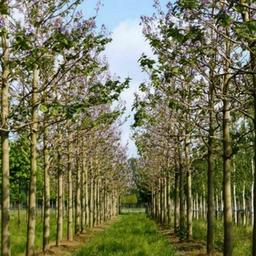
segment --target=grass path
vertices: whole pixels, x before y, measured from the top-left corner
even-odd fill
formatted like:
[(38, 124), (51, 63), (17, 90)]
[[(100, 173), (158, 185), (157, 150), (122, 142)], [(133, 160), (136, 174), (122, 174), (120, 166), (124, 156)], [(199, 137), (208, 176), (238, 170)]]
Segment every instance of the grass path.
[(145, 214), (122, 214), (119, 218), (114, 224), (101, 233), (97, 234), (89, 243), (84, 246), (81, 250), (74, 254), (74, 256), (146, 256), (170, 256), (175, 255), (174, 249), (170, 244), (167, 238), (162, 235), (158, 230), (157, 225), (151, 220), (147, 218)]
[(50, 248), (46, 254), (45, 254), (41, 252), (36, 254), (36, 256), (64, 256), (71, 256), (76, 252), (81, 249), (84, 245), (89, 243), (93, 239), (105, 230), (112, 226), (117, 220), (116, 219), (112, 219), (106, 223), (91, 229), (86, 229), (88, 230), (84, 233), (80, 234), (79, 236), (75, 236), (73, 241), (69, 241), (63, 240), (58, 247), (53, 244)]

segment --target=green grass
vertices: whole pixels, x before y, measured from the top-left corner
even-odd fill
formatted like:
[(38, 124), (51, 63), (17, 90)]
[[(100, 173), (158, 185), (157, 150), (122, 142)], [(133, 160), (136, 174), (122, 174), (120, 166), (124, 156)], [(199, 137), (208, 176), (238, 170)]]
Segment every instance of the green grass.
[[(26, 215), (25, 211), (21, 211), (21, 222), (20, 226), (18, 226), (17, 221), (17, 212), (12, 210), (11, 215), (10, 222), (11, 244), (11, 251), (12, 255), (24, 255), (24, 253), (26, 249), (26, 232), (27, 228), (26, 223)], [(36, 238), (35, 242), (36, 250), (40, 251), (41, 249), (42, 251), (43, 228), (42, 221), (40, 213), (40, 211), (38, 211), (38, 213), (36, 223)], [(56, 237), (56, 223), (55, 216), (54, 212), (52, 212), (50, 222), (51, 231), (50, 235), (50, 239), (53, 243), (54, 242)], [(64, 237), (65, 239), (66, 231), (66, 222), (64, 219)]]
[[(233, 228), (233, 255), (235, 256), (239, 256), (243, 255), (250, 256), (251, 254), (251, 245), (252, 227), (250, 226), (238, 226), (234, 225)], [(197, 240), (201, 240), (206, 241), (207, 231), (207, 225), (205, 221), (201, 220), (194, 220), (193, 223), (193, 238)], [(222, 222), (218, 220), (215, 225), (215, 246), (219, 251), (223, 251), (223, 224)]]
[[(152, 220), (148, 219), (144, 213), (136, 213), (127, 211), (127, 212), (122, 214), (116, 223), (102, 233), (98, 234), (75, 255), (80, 256), (86, 255), (89, 256), (141, 256), (168, 256), (176, 254), (167, 239), (158, 232), (156, 224)], [(26, 247), (26, 215), (25, 211), (22, 211), (21, 216), (21, 223), (18, 227), (17, 220), (17, 212), (13, 211), (11, 213), (10, 225), (11, 241), (11, 249), (12, 255), (18, 256), (24, 254)], [(233, 229), (234, 239), (234, 256), (251, 255), (251, 245), (252, 227), (250, 226), (244, 227), (234, 225)], [(206, 241), (206, 231), (207, 229), (206, 222), (202, 220), (193, 220), (193, 238), (196, 240)], [(215, 246), (219, 251), (223, 251), (223, 224), (221, 221), (217, 221), (215, 227)], [(37, 217), (36, 232), (36, 250), (40, 251), (42, 248), (42, 241), (43, 231), (40, 210)], [(54, 210), (51, 215), (51, 234), (50, 238), (51, 242), (54, 242), (56, 237), (56, 223)], [(63, 235), (65, 240), (66, 234), (66, 220), (64, 220), (64, 230)]]
[(79, 256), (121, 256), (170, 256), (175, 254), (174, 248), (172, 248), (168, 240), (164, 237), (158, 232), (156, 224), (151, 220), (147, 218), (145, 214), (141, 213), (131, 213), (120, 215), (118, 221), (101, 233), (96, 236), (86, 245), (79, 252), (74, 255)]

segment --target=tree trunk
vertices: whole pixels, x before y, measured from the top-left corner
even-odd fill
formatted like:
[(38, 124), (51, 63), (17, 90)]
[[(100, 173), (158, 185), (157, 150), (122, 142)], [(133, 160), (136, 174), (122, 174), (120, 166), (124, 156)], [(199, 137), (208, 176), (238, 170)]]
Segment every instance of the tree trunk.
[(35, 243), (35, 236), (36, 214), (36, 183), (37, 161), (37, 148), (38, 120), (38, 89), (39, 75), (39, 71), (37, 66), (35, 66), (33, 73), (32, 99), (32, 108), (31, 141), (31, 161), (30, 178), (29, 195), (28, 216), (27, 235), (26, 256), (30, 256), (34, 255)]
[[(8, 129), (9, 129), (8, 125), (9, 105), (9, 75), (10, 71), (9, 66), (9, 59), (10, 55), (9, 46), (9, 42), (7, 32), (2, 33), (2, 59), (1, 57), (2, 66), (1, 103), (1, 120), (2, 124), (1, 135), (2, 162), (1, 164), (2, 168), (2, 208), (1, 239), (2, 246), (1, 247), (1, 255), (6, 256), (11, 255), (10, 248), (10, 242), (9, 223), (10, 215), (9, 211), (10, 203), (10, 196), (9, 173), (9, 133)], [(1, 3), (7, 6), (8, 6), (7, 0)], [(4, 15), (4, 19), (6, 18)]]
[(98, 226), (100, 223), (100, 178), (98, 178), (97, 181), (97, 215), (96, 213), (97, 219), (96, 217), (97, 221), (96, 220)]
[(90, 185), (89, 189), (90, 187), (89, 191), (90, 193), (89, 197), (90, 195), (89, 206), (89, 213), (90, 211), (89, 217), (90, 215), (89, 221), (90, 227), (93, 227), (93, 204), (94, 206), (93, 199), (93, 179), (94, 178), (90, 177)]
[(174, 197), (175, 203), (174, 201), (175, 206), (174, 213), (174, 232), (176, 233), (178, 232), (179, 224), (179, 205), (180, 207), (179, 198), (179, 169), (177, 163), (177, 161), (175, 161), (175, 182), (174, 186), (175, 186), (174, 190), (175, 196), (174, 194), (175, 199)]
[(225, 75), (224, 82), (224, 87), (223, 91), (224, 95), (223, 104), (223, 157), (223, 190), (224, 212), (224, 256), (232, 256), (232, 246), (233, 248), (232, 241), (232, 206), (231, 185), (231, 174), (232, 170), (231, 161), (232, 151), (230, 133), (230, 124), (231, 120), (230, 113), (230, 102), (227, 96), (228, 90), (228, 82), (229, 78)]
[(83, 155), (81, 162), (82, 160), (82, 162), (81, 179), (80, 177), (81, 181), (81, 200), (80, 198), (81, 202), (81, 232), (84, 232), (85, 228), (85, 195), (84, 190), (85, 174), (85, 169), (84, 156)]
[(97, 199), (98, 183), (98, 178), (95, 178), (94, 187), (94, 191), (93, 195), (94, 201), (93, 209), (94, 207), (93, 216), (93, 221), (95, 227), (97, 224), (97, 208), (98, 206)]
[(61, 169), (60, 162), (60, 154), (58, 151), (58, 202), (57, 221), (57, 229), (56, 242), (56, 246), (59, 246), (63, 238), (63, 173)]
[(180, 239), (184, 239), (185, 235), (185, 218), (184, 201), (184, 182), (181, 158), (181, 154), (180, 149), (178, 144), (178, 148), (179, 166), (179, 207), (180, 211), (179, 214), (180, 219), (179, 220), (179, 233)]
[(252, 177), (251, 192), (251, 223), (253, 226), (254, 220), (254, 178), (255, 180), (254, 175), (254, 161), (252, 158), (251, 162), (252, 168), (251, 166), (252, 170)]
[(48, 129), (46, 126), (44, 129), (44, 215), (43, 234), (43, 250), (44, 252), (48, 250), (49, 249), (50, 231), (50, 180), (49, 171), (50, 165), (49, 146), (47, 141), (48, 137)]
[(80, 172), (81, 172), (78, 158), (77, 160), (77, 164), (76, 177), (76, 203), (75, 220), (75, 233), (77, 236), (80, 232), (81, 230), (81, 176)]
[(242, 217), (243, 225), (245, 226), (247, 221), (246, 220), (246, 206), (245, 191), (245, 181), (243, 185), (242, 200), (242, 209), (243, 207), (242, 213)]
[[(254, 152), (254, 162), (253, 160), (254, 166), (254, 170), (256, 170), (256, 74), (255, 76), (256, 68), (256, 62), (254, 54), (251, 53), (251, 69), (253, 73), (253, 89), (254, 107), (254, 144), (253, 148)], [(256, 213), (256, 176), (254, 172), (254, 190), (253, 197), (254, 203), (253, 201), (254, 206), (253, 225), (253, 256), (256, 256)]]
[(88, 182), (88, 170), (86, 166), (85, 171), (85, 183), (84, 187), (85, 191), (85, 208), (86, 218), (85, 222), (87, 227), (89, 226), (89, 197)]
[(71, 156), (70, 141), (68, 141), (68, 161), (67, 165), (68, 171), (68, 206), (67, 229), (67, 239), (68, 241), (72, 241), (73, 239), (73, 190), (72, 175), (71, 160)]
[[(208, 109), (209, 117), (209, 124), (208, 145), (208, 153), (207, 157), (208, 173), (207, 178), (208, 176), (208, 182), (207, 186), (208, 190), (207, 205), (208, 208), (207, 213), (207, 253), (209, 256), (213, 255), (214, 251), (214, 182), (213, 161), (213, 138), (214, 134), (213, 121), (213, 96), (214, 88), (212, 82), (210, 82), (209, 91), (209, 99), (208, 103), (209, 111)], [(210, 75), (213, 76), (213, 74)]]
[(238, 224), (238, 209), (237, 204), (236, 189), (236, 185), (234, 182), (233, 187), (233, 200), (234, 208), (233, 206), (234, 214), (234, 223), (237, 224)]
[(163, 190), (164, 192), (163, 187), (163, 178), (161, 178), (160, 177), (159, 182), (160, 195), (159, 206), (160, 218), (159, 220), (162, 225), (163, 223), (164, 215), (163, 211), (164, 207), (164, 200), (163, 196), (164, 198)]
[(188, 134), (186, 134), (185, 142), (185, 157), (186, 161), (187, 177), (187, 238), (188, 240), (192, 239), (192, 217), (193, 219), (192, 204), (193, 201), (192, 196), (192, 175), (190, 166), (189, 153), (189, 144), (188, 137), (187, 139)]
[(151, 217), (155, 219), (155, 206), (156, 208), (155, 199), (155, 191), (152, 185), (151, 198), (152, 209), (151, 212)]
[(166, 194), (167, 200), (166, 198), (167, 202), (167, 225), (170, 225), (171, 223), (171, 209), (172, 211), (171, 205), (170, 190), (170, 177), (169, 170), (167, 170), (166, 185)]
[(106, 185), (106, 181), (104, 181), (104, 192), (103, 196), (104, 200), (104, 221), (106, 221), (107, 217), (107, 198)]

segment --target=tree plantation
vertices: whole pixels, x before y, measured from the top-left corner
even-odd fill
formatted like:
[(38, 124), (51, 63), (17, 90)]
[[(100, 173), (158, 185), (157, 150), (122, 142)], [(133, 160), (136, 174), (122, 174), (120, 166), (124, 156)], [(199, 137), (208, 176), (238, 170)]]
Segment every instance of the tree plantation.
[(215, 247), (215, 226), (222, 220), (224, 229), (222, 250), (224, 255), (231, 255), (235, 246), (233, 225), (246, 226), (253, 225), (253, 230), (250, 234), (252, 249), (238, 255), (256, 255), (256, 215), (256, 185), (254, 172), (256, 160), (256, 68), (255, 64), (256, 40), (255, 1), (196, 1), (182, 0), (167, 4), (166, 9), (161, 9), (159, 1), (155, 1), (156, 13), (151, 17), (142, 17), (144, 33), (154, 52), (154, 59), (142, 54), (140, 61), (142, 68), (150, 75), (150, 81), (139, 86), (141, 93), (137, 95), (134, 107), (137, 111), (135, 115), (135, 139), (141, 156), (138, 161), (139, 183), (151, 197), (149, 208), (150, 215), (162, 223), (172, 223), (175, 233), (182, 239), (190, 240), (193, 236), (193, 219), (203, 218), (207, 223), (207, 255), (213, 255)]
[[(56, 245), (63, 239), (72, 240), (74, 235), (78, 234), (86, 228), (99, 224), (117, 214), (118, 195), (124, 190), (126, 182), (126, 166), (124, 149), (120, 145), (120, 137), (117, 129), (122, 108), (111, 109), (112, 102), (118, 99), (120, 92), (127, 87), (128, 81), (113, 80), (109, 74), (107, 64), (100, 54), (109, 41), (104, 32), (96, 29), (95, 18), (84, 19), (78, 9), (80, 1), (59, 1), (0, 1), (1, 19), (1, 132), (2, 204), (1, 255), (10, 255), (10, 209), (17, 207), (17, 229), (21, 224), (21, 208), (27, 208), (27, 217), (26, 246), (26, 255), (35, 255), (37, 216), (42, 210), (43, 220), (42, 250), (47, 252), (50, 241), (50, 218), (55, 217)], [(66, 235), (63, 231), (65, 213)], [(50, 215), (53, 207), (57, 216)]]
[[(183, 255), (256, 255), (256, 20), (256, 0), (210, 0), (142, 1), (146, 11), (153, 5), (152, 16), (147, 16), (140, 10), (143, 39), (150, 47), (152, 55), (141, 52), (138, 65), (147, 78), (134, 92), (131, 79), (113, 75), (106, 55), (106, 49), (112, 42), (111, 36), (104, 26), (97, 26), (99, 17), (102, 13), (100, 4), (95, 1), (96, 15), (91, 17), (81, 11), (84, 7), (82, 0), (0, 0), (0, 66), (1, 98), (0, 102), (1, 170), (1, 256), (36, 255), (146, 255), (150, 256)], [(129, 149), (123, 142), (124, 118), (128, 110), (132, 120), (132, 137), (139, 152), (129, 159)], [(121, 100), (124, 93), (134, 100), (132, 110), (126, 109), (126, 103)], [(118, 64), (126, 69), (126, 54), (123, 50), (123, 63)], [(102, 0), (107, 4), (113, 0)]]

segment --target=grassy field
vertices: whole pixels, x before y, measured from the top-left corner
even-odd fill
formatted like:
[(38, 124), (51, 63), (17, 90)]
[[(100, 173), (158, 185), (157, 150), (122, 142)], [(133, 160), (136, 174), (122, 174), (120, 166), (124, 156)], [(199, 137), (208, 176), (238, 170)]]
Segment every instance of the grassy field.
[(151, 220), (147, 218), (145, 214), (141, 213), (135, 213), (131, 214), (127, 213), (128, 214), (123, 214), (119, 217), (118, 221), (105, 231), (95, 237), (77, 253), (76, 252), (75, 256), (146, 256), (170, 256), (175, 255), (175, 252), (165, 237), (164, 237), (158, 232), (156, 224)]
[[(156, 224), (152, 220), (148, 219), (143, 211), (132, 211), (124, 209), (123, 213), (113, 225), (102, 233), (98, 234), (74, 256), (81, 256), (85, 255), (90, 256), (133, 256), (168, 256), (175, 255), (175, 251), (165, 237), (164, 237), (158, 232)], [(11, 235), (11, 249), (12, 255), (19, 256), (24, 254), (26, 246), (26, 214), (24, 210), (21, 214), (21, 224), (18, 226), (17, 219), (17, 212), (13, 211), (11, 213), (10, 229)], [(251, 243), (252, 227), (246, 227), (240, 226), (238, 227), (234, 225), (234, 256), (251, 255)], [(193, 238), (196, 240), (206, 241), (206, 231), (207, 229), (206, 222), (202, 220), (193, 220)], [(215, 245), (219, 252), (223, 251), (223, 223), (219, 220), (215, 226)], [(42, 238), (43, 232), (41, 214), (38, 212), (36, 228), (36, 250), (40, 251), (42, 248)], [(56, 226), (54, 210), (51, 215), (51, 241), (54, 243), (56, 235)], [(64, 238), (66, 237), (66, 220), (64, 220)]]
[[(238, 226), (234, 225), (233, 227), (234, 241), (233, 240), (234, 248), (233, 255), (236, 256), (240, 256), (244, 255), (248, 256), (251, 255), (251, 245), (252, 227), (250, 226), (245, 227), (241, 226)], [(197, 240), (201, 240), (206, 241), (206, 235), (207, 225), (205, 221), (199, 220), (194, 220), (193, 223), (193, 238)], [(220, 251), (223, 251), (223, 223), (220, 221), (218, 221), (215, 226), (215, 244), (216, 248)]]
[[(26, 249), (26, 228), (27, 230), (26, 221), (26, 215), (25, 211), (21, 211), (21, 223), (22, 224), (18, 225), (17, 220), (17, 212), (12, 210), (11, 215), (10, 225), (11, 241), (11, 253), (16, 256), (23, 255)], [(36, 230), (36, 250), (41, 250), (42, 248), (42, 243), (43, 231), (41, 215), (39, 210), (37, 217)], [(51, 233), (50, 238), (52, 242), (54, 242), (56, 237), (56, 229), (55, 216), (54, 212), (52, 212), (51, 217)], [(66, 221), (64, 221), (64, 238), (66, 234)]]

